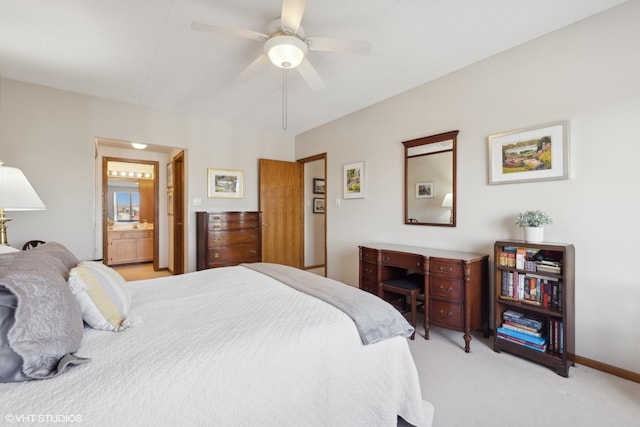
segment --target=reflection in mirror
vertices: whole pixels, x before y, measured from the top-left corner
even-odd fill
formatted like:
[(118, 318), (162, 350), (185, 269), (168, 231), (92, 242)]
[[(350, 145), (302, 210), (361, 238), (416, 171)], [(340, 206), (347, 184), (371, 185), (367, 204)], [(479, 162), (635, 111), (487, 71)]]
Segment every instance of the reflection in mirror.
[(140, 196), (138, 191), (124, 192), (126, 191), (114, 191), (114, 207), (113, 216), (116, 222), (120, 222), (139, 221), (140, 203)]
[(107, 181), (108, 185), (106, 197), (106, 211), (108, 224), (126, 223), (130, 224), (140, 222), (153, 224), (154, 213), (154, 167), (150, 164), (107, 161)]
[(405, 175), (404, 202), (405, 224), (419, 225), (448, 226), (454, 227), (456, 223), (456, 145), (458, 130), (403, 142), (405, 149)]

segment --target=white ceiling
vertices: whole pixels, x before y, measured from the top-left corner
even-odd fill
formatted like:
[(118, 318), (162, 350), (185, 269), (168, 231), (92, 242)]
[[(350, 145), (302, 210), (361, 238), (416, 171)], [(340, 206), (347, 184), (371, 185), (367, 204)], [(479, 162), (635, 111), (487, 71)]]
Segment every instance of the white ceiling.
[[(192, 31), (189, 27), (193, 21), (265, 32), (268, 23), (280, 15), (281, 0), (0, 0), (0, 76), (11, 79), (182, 113), (270, 129), (282, 129), (282, 71), (269, 64), (246, 83), (235, 83), (235, 79), (262, 51), (262, 42)], [(370, 41), (373, 48), (370, 56), (310, 51), (308, 58), (325, 82), (325, 89), (312, 92), (296, 71), (288, 71), (288, 131), (297, 134), (323, 124), (557, 29), (624, 2), (618, 0), (308, 0), (302, 23), (307, 36), (321, 36)]]

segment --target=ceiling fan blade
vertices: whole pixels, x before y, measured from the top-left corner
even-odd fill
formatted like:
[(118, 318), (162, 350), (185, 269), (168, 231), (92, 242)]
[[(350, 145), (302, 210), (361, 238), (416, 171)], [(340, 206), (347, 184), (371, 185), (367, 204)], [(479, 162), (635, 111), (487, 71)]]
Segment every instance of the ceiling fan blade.
[(351, 53), (369, 55), (372, 49), (371, 43), (366, 41), (348, 40), (324, 37), (308, 37), (306, 40), (310, 50), (315, 51), (335, 52), (346, 53)]
[(244, 83), (250, 79), (259, 69), (269, 62), (268, 56), (266, 54), (262, 54), (257, 58), (248, 66), (243, 71), (239, 76), (235, 79), (236, 83)]
[(324, 82), (315, 69), (308, 60), (307, 58), (304, 58), (300, 64), (296, 69), (297, 69), (312, 91), (318, 91), (324, 88), (325, 86)]
[(297, 32), (301, 23), (306, 5), (306, 0), (282, 0), (281, 24), (284, 29), (296, 33)]
[(194, 21), (191, 25), (191, 29), (195, 31), (208, 32), (225, 36), (238, 37), (258, 41), (266, 41), (270, 36), (250, 30), (231, 27), (225, 27), (206, 24)]

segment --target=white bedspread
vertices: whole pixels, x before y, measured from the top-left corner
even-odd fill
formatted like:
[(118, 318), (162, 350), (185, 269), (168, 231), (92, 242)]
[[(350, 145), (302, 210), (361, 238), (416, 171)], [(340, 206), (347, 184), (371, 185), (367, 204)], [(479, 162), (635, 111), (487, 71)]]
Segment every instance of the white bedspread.
[(405, 338), (398, 337), (368, 346), (362, 344), (353, 322), (344, 314), (330, 305), (293, 289), (257, 272), (238, 266), (131, 283), (133, 316), (141, 318), (135, 326), (117, 333), (86, 329), (79, 355), (92, 358), (91, 363), (73, 368), (59, 377), (49, 380), (0, 385), (0, 424), (25, 425), (48, 425), (74, 424), (92, 426), (394, 426), (397, 414), (416, 426), (431, 425), (430, 413), (425, 415), (417, 372)]

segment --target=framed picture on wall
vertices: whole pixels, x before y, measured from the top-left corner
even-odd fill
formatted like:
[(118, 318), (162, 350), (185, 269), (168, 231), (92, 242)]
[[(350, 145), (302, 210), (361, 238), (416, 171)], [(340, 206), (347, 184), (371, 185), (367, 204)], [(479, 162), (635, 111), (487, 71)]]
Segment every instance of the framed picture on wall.
[(173, 186), (173, 163), (171, 162), (167, 164), (167, 188), (172, 188)]
[(343, 165), (343, 198), (347, 199), (364, 198), (365, 179), (364, 170), (364, 161)]
[(569, 121), (563, 121), (502, 133), (488, 137), (489, 149), (489, 184), (495, 184), (568, 179), (568, 145)]
[(415, 184), (415, 198), (434, 198), (434, 182), (419, 182)]
[(171, 189), (167, 191), (167, 214), (169, 215), (173, 215), (174, 211), (174, 205), (173, 190)]
[(313, 201), (313, 213), (325, 213), (325, 199), (323, 198), (314, 198)]
[(325, 194), (325, 180), (322, 178), (313, 178), (313, 193), (316, 194)]
[(243, 198), (243, 172), (238, 170), (232, 170), (209, 168), (208, 171), (208, 198)]

